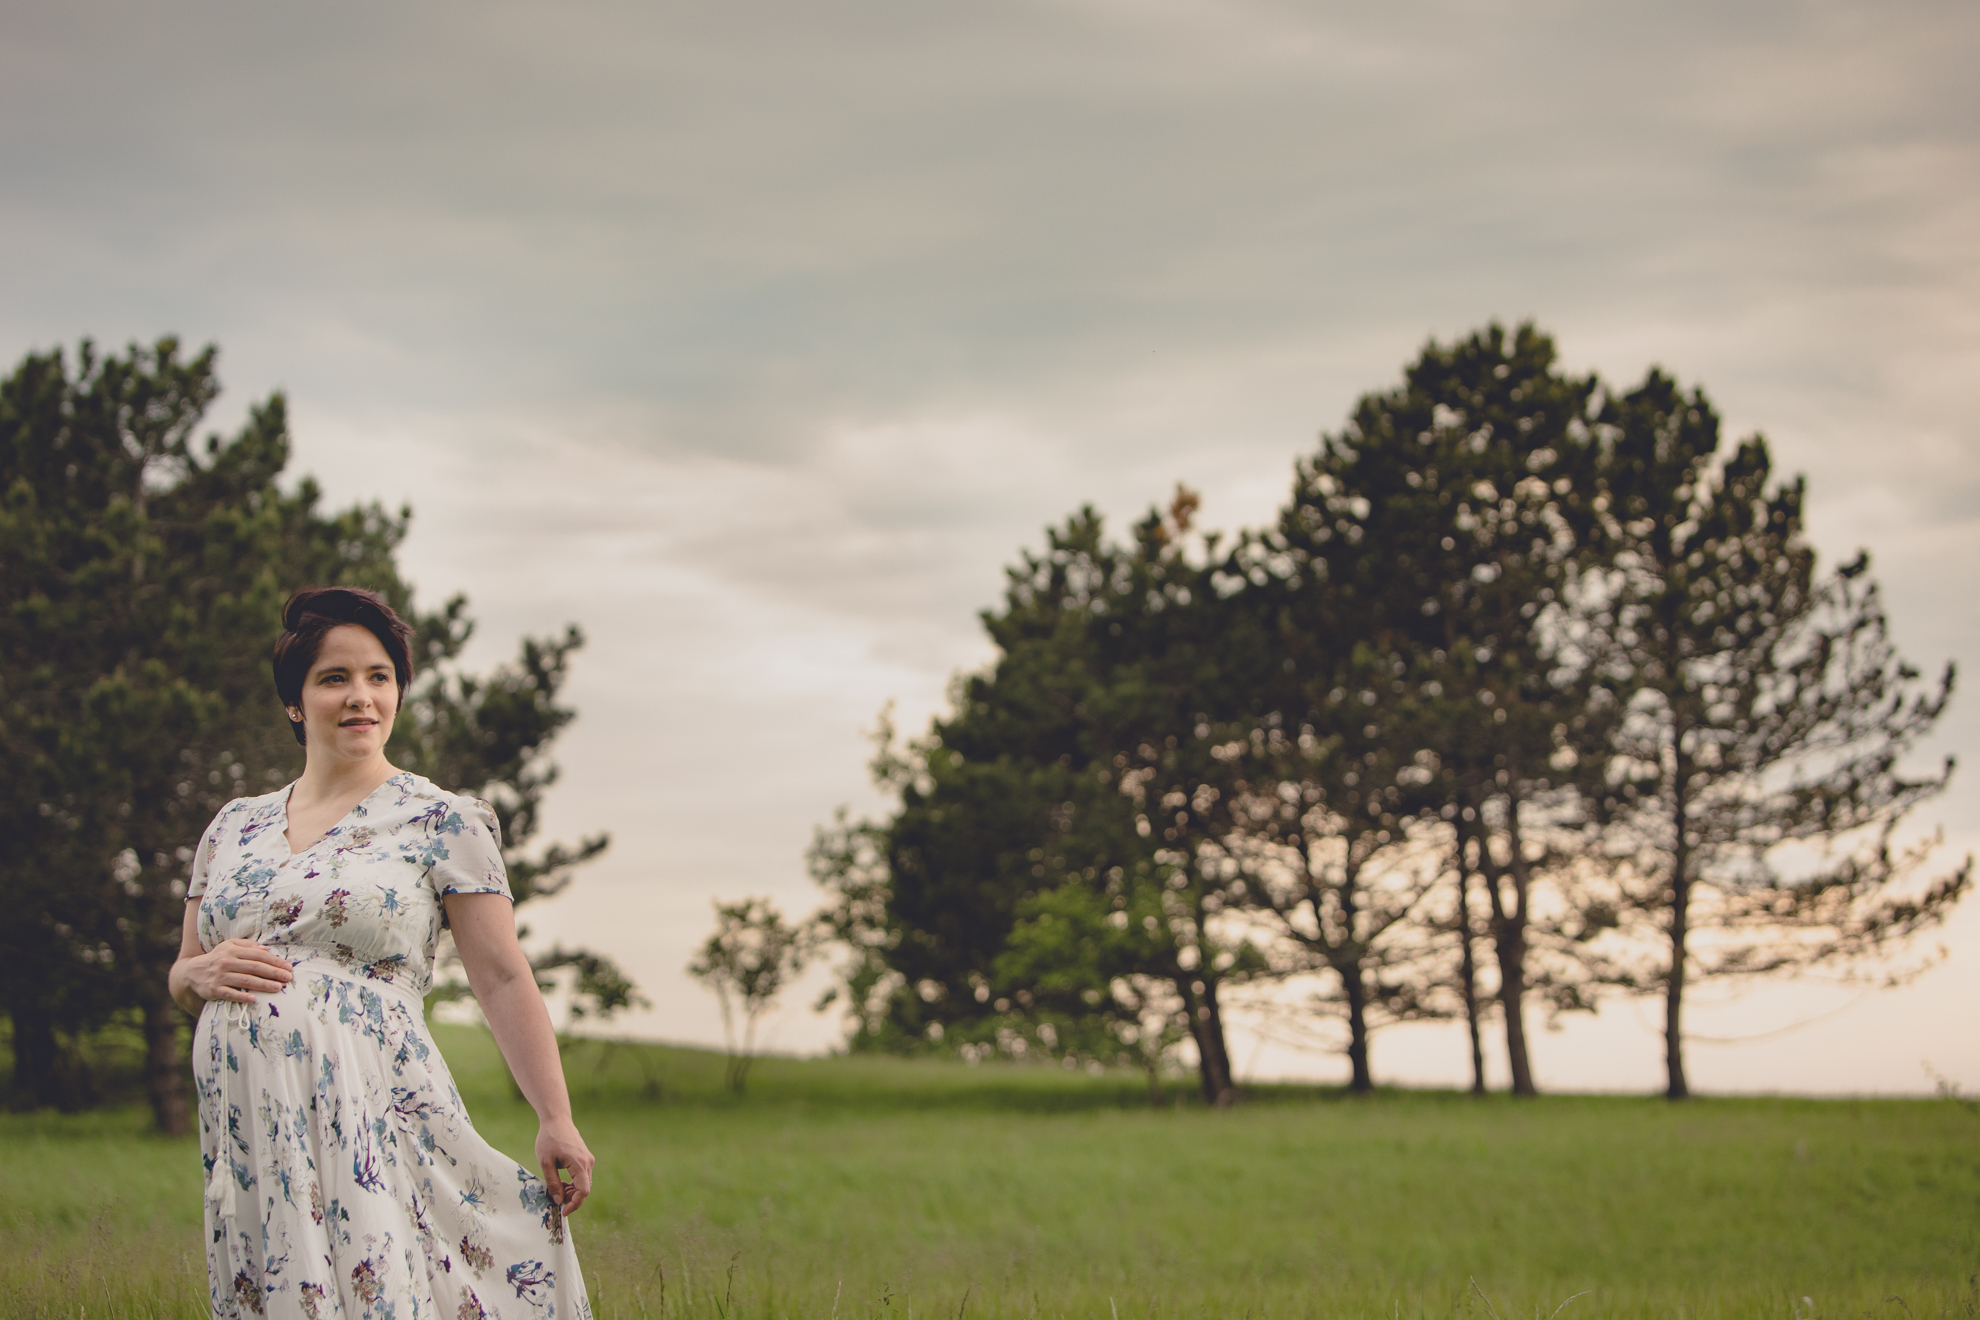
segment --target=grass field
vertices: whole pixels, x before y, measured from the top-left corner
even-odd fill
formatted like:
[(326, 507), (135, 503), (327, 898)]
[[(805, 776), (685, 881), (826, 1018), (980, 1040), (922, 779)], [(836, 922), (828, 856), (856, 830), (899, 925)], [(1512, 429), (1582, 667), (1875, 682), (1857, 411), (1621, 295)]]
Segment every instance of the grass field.
[[(1303, 1088), (1262, 1088), (1226, 1114), (1185, 1102), (1153, 1106), (1139, 1077), (867, 1059), (763, 1060), (742, 1100), (722, 1091), (720, 1056), (667, 1048), (579, 1043), (567, 1057), (582, 1126), (601, 1163), (597, 1196), (574, 1224), (598, 1316), (730, 1320), (799, 1316), (838, 1320), (991, 1320), (995, 1317), (1552, 1317), (1912, 1317), (1980, 1315), (1980, 1109), (1958, 1101), (1711, 1099), (1684, 1105), (1620, 1097), (1486, 1098), (1404, 1091), (1358, 1100)], [(196, 1144), (149, 1136), (141, 1111), (122, 1109), (81, 1116), (0, 1115), (0, 1315), (191, 1316), (205, 1313)], [(500, 1148), (526, 1156), (535, 1131), (485, 1033), (437, 1029), (479, 1127)]]

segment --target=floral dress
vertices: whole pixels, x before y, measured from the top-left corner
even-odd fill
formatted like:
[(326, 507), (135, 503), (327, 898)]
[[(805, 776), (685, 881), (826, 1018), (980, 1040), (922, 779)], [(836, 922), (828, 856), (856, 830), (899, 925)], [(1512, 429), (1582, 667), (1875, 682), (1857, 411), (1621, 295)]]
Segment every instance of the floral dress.
[(298, 1320), (587, 1320), (591, 1313), (568, 1230), (541, 1177), (498, 1152), (476, 1133), (422, 1016), (447, 894), (508, 893), (495, 817), (487, 805), (404, 772), (393, 775), (312, 846), (292, 856), (285, 836), (288, 789), (228, 804), (207, 829), (195, 855), (187, 897), (199, 899), (198, 930), (204, 948), (234, 937), (258, 940), (294, 966), (293, 982), (248, 1004), (209, 1001), (200, 1015), (194, 1050), (206, 1192), (205, 1222), (212, 1313), (216, 1317), (294, 1317)]

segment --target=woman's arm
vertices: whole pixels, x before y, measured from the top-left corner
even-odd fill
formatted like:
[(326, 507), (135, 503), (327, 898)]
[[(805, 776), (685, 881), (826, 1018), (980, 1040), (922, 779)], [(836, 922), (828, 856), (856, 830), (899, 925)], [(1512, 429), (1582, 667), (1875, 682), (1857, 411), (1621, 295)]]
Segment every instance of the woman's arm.
[[(551, 1194), (567, 1215), (575, 1212), (590, 1193), (594, 1160), (573, 1123), (569, 1098), (553, 1028), (532, 971), (517, 941), (512, 903), (501, 894), (449, 894), (444, 900), (449, 921), (471, 988), (520, 1089), (540, 1118), (536, 1154)], [(565, 1184), (557, 1169), (569, 1169), (574, 1181)]]
[(203, 949), (198, 936), (198, 899), (187, 899), (180, 952), (168, 973), (168, 991), (175, 1002), (186, 1012), (197, 1017), (206, 1002), (216, 999), (238, 1002), (253, 1002), (255, 992), (274, 993), (294, 978), (292, 966), (255, 941), (240, 939), (225, 940), (210, 952)]

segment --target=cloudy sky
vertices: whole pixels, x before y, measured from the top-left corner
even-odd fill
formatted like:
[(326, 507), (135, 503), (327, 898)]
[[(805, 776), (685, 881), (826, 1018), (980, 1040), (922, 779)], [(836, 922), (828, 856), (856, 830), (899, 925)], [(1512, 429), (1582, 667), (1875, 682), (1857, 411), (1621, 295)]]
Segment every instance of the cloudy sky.
[[(1003, 564), (1081, 502), (1126, 519), (1187, 481), (1214, 527), (1254, 526), (1273, 515), (1297, 456), (1432, 337), (1531, 316), (1557, 336), (1568, 364), (1631, 382), (1654, 362), (1707, 389), (1737, 432), (1765, 431), (1786, 467), (1809, 474), (1814, 537), (1832, 557), (1871, 547), (1903, 649), (1926, 666), (1980, 660), (1980, 81), (1980, 23), (1969, 4), (1416, 2), (1380, 6), (1150, 0), (734, 0), (721, 4), (299, 5), (8, 0), (0, 32), (0, 353), (173, 334), (223, 349), (222, 426), (276, 388), (292, 400), (298, 463), (339, 501), (411, 502), (418, 518), (403, 561), (428, 601), (464, 589), (482, 623), (478, 664), (573, 619), (587, 630), (551, 829), (614, 834), (612, 853), (530, 923), (619, 956), (656, 1003), (635, 1029), (676, 1040), (719, 1040), (714, 1004), (680, 972), (718, 897), (761, 892), (807, 908), (802, 847), (837, 803), (871, 809), (864, 734), (888, 700), (914, 728), (940, 707), (950, 674), (987, 658), (975, 613), (997, 599)], [(1925, 1090), (1935, 1072), (1980, 1089), (1980, 904), (1944, 933), (1951, 958), (1908, 990), (1869, 995), (1823, 983), (1738, 997), (1700, 1014), (1700, 1042), (1693, 1076), (1708, 1089)], [(1658, 1080), (1651, 1008), (1623, 1003), (1536, 1045), (1543, 1083), (1646, 1088)], [(1377, 1067), (1393, 1079), (1458, 1079), (1463, 1056), (1450, 1033), (1426, 1028), (1378, 1043)], [(1980, 842), (1972, 774), (1917, 819), (1958, 853)], [(1243, 1034), (1237, 1055), (1255, 1073), (1335, 1074), (1338, 1064)], [(835, 1030), (794, 1003), (775, 1027), (784, 1048), (821, 1048)], [(1963, 698), (1935, 752), (1980, 747), (1980, 703)]]

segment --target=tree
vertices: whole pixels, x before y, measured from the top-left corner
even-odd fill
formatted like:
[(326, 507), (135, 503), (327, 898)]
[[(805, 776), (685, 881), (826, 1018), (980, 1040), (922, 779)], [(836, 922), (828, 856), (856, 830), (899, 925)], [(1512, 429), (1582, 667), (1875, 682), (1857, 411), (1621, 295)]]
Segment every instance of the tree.
[[(1074, 881), (1033, 894), (1025, 900), (995, 969), (1000, 987), (1025, 994), (1026, 1016), (1052, 1047), (1068, 1058), (1130, 1063), (1145, 1072), (1152, 1105), (1162, 1102), (1162, 1075), (1175, 1049), (1192, 1036), (1190, 1006), (1176, 988), (1178, 951), (1170, 924), (1173, 904), (1164, 901), (1168, 888), (1158, 883), (1092, 885)], [(1205, 1086), (1206, 1098), (1216, 1104), (1220, 1093)]]
[[(1248, 893), (1239, 840), (1248, 786), (1232, 753), (1253, 726), (1256, 694), (1270, 662), (1251, 614), (1235, 598), (1243, 580), (1232, 575), (1214, 534), (1198, 543), (1191, 533), (1199, 496), (1180, 485), (1167, 510), (1152, 510), (1135, 525), (1130, 546), (1106, 547), (1097, 520), (1079, 532), (1089, 554), (1108, 563), (1081, 623), (1090, 657), (1075, 705), (1085, 759), (1074, 763), (1087, 810), (1070, 814), (1060, 834), (1060, 884), (1099, 889), (1114, 921), (1132, 932), (1128, 941), (1110, 940), (1116, 949), (1140, 951), (1140, 961), (1108, 984), (1109, 1011), (1145, 1014), (1150, 1005), (1168, 1000), (1195, 1047), (1206, 1102), (1218, 1107), (1235, 1100), (1235, 1078), (1227, 1043), (1224, 990), (1272, 975), (1273, 969), (1239, 917)], [(1061, 598), (1055, 573), (1047, 572), (1030, 600)], [(1156, 982), (1171, 988), (1158, 999), (1148, 993)], [(1149, 1023), (1133, 1026), (1138, 1041), (1149, 1035)]]
[[(22, 897), (15, 910), (54, 915), (37, 985), (9, 986), (17, 1039), (45, 1041), (49, 1020), (87, 1002), (98, 1020), (112, 1007), (133, 1009), (146, 1040), (148, 1089), (161, 1129), (184, 1130), (188, 1114), (177, 1046), (180, 1018), (165, 992), (165, 972), (179, 944), (185, 848), (223, 797), (266, 783), (260, 753), (278, 746), (279, 727), (256, 739), (243, 706), (246, 673), (267, 651), (244, 646), (252, 618), (271, 619), (280, 603), (277, 576), (286, 565), (306, 565), (319, 580), (386, 567), (398, 525), (375, 509), (318, 519), (313, 487), (286, 496), (272, 485), (288, 453), (281, 398), (256, 408), (235, 440), (193, 445), (193, 430), (218, 389), (211, 349), (188, 361), (167, 341), (122, 357), (99, 358), (85, 343), (72, 379), (60, 354), (29, 356), (0, 390), (0, 454), (8, 494), (4, 527), (7, 683), (4, 735), (17, 789), (7, 804), (11, 824), (40, 817), (48, 827), (23, 831), (40, 846), (15, 855), (9, 878)], [(51, 1099), (38, 1050), (17, 1051), (17, 1081), (31, 1099)]]
[(1412, 780), (1393, 766), (1344, 754), (1340, 739), (1321, 737), (1309, 722), (1296, 724), (1290, 735), (1277, 722), (1257, 725), (1252, 740), (1229, 745), (1226, 758), (1241, 770), (1248, 758), (1259, 766), (1245, 782), (1236, 809), (1238, 825), (1225, 845), (1242, 876), (1247, 907), (1268, 917), (1281, 945), (1298, 952), (1283, 971), (1323, 973), (1327, 986), (1306, 1007), (1338, 1015), (1345, 1026), (1351, 1091), (1364, 1094), (1374, 1089), (1370, 1038), (1380, 1025), (1442, 1015), (1433, 1000), (1440, 941), (1423, 912), (1444, 881), (1437, 858), (1450, 850), (1397, 809)]
[[(1283, 578), (1288, 654), (1307, 670), (1314, 727), (1341, 741), (1346, 760), (1425, 775), (1455, 832), (1461, 938), (1469, 941), (1471, 879), (1484, 895), (1514, 1092), (1535, 1092), (1526, 1034), (1526, 999), (1537, 990), (1558, 1009), (1584, 1006), (1588, 945), (1613, 919), (1613, 906), (1580, 891), (1590, 822), (1584, 789), (1610, 712), (1576, 643), (1575, 593), (1596, 552), (1594, 380), (1560, 375), (1552, 342), (1528, 324), (1509, 334), (1496, 324), (1453, 345), (1428, 344), (1396, 390), (1363, 397), (1348, 425), (1301, 464), (1273, 546)], [(1375, 821), (1394, 832), (1405, 814), (1388, 809)]]
[(531, 960), (540, 988), (550, 990), (554, 983), (545, 984), (549, 974), (566, 969), (571, 971), (567, 1032), (584, 1019), (605, 1020), (627, 1009), (651, 1007), (650, 1002), (640, 995), (635, 984), (610, 959), (583, 949), (567, 950), (559, 945)]
[[(585, 644), (579, 627), (570, 624), (560, 639), (523, 638), (518, 659), (482, 677), (461, 674), (451, 666), (437, 666), (407, 705), (413, 722), (401, 754), (408, 765), (431, 778), (488, 801), (495, 810), (505, 843), (505, 866), (518, 904), (558, 893), (572, 880), (575, 869), (600, 855), (610, 843), (604, 834), (585, 839), (574, 847), (553, 843), (536, 857), (522, 852), (538, 833), (541, 807), (561, 773), (547, 753), (555, 738), (577, 715), (557, 702), (573, 653)], [(472, 630), (458, 621), (460, 603), (447, 621), (455, 629), (446, 654), (456, 653)]]
[[(551, 778), (541, 752), (569, 715), (554, 705), (565, 657), (578, 639), (526, 645), (523, 664), (481, 685), (445, 675), (471, 628), (458, 598), (433, 615), (417, 615), (392, 560), (411, 514), (366, 506), (326, 515), (313, 481), (280, 487), (291, 444), (281, 395), (257, 405), (236, 437), (194, 443), (197, 425), (219, 389), (213, 348), (187, 360), (171, 338), (104, 358), (84, 343), (72, 374), (63, 353), (29, 354), (0, 389), (0, 746), (10, 766), (0, 825), (19, 846), (0, 865), (0, 896), (27, 919), (8, 925), (3, 985), (16, 1036), (16, 1091), (33, 1103), (82, 1104), (88, 1097), (71, 1084), (78, 1034), (120, 1013), (133, 1014), (146, 1042), (146, 1085), (159, 1128), (183, 1132), (190, 1122), (182, 1058), (182, 1017), (165, 992), (166, 973), (178, 950), (191, 848), (211, 815), (231, 797), (268, 791), (296, 773), (300, 755), (268, 692), (267, 659), (287, 592), (304, 583), (367, 585), (379, 590), (417, 625), (418, 662), (432, 674), (409, 699), (394, 752), (413, 769), (438, 768), (494, 798), (526, 889), (538, 875), (520, 852), (534, 831), (534, 805)], [(577, 851), (552, 849), (541, 862), (555, 874), (603, 846), (596, 840)]]
[(742, 1094), (755, 1055), (757, 1026), (792, 979), (802, 971), (812, 951), (812, 937), (805, 927), (788, 925), (777, 908), (767, 899), (753, 898), (730, 904), (715, 903), (717, 925), (687, 969), (717, 995), (723, 1019), (728, 1057), (726, 1076), (731, 1091)]
[[(1241, 538), (1232, 552), (1189, 532), (1195, 501), (1186, 491), (1117, 544), (1087, 509), (1012, 567), (1002, 607), (983, 616), (998, 659), (957, 684), (952, 711), (902, 754), (884, 746), (877, 777), (901, 799), (891, 816), (819, 832), (813, 874), (836, 895), (829, 923), (850, 948), (856, 1045), (1044, 1052), (1089, 1060), (1191, 1036), (1208, 1100), (1232, 1094), (1221, 1018), (1233, 986), (1317, 973), (1316, 1009), (1343, 1022), (1354, 1087), (1371, 1088), (1370, 1035), (1386, 1022), (1463, 1012), (1470, 1032), (1474, 1091), (1484, 1091), (1483, 1019), (1498, 1011), (1515, 1093), (1535, 1092), (1527, 1012), (1588, 1009), (1603, 992), (1664, 992), (1673, 1094), (1682, 1092), (1681, 1006), (1688, 979), (1873, 957), (1941, 918), (1967, 889), (1967, 866), (1917, 889), (1899, 885), (1924, 852), (1892, 848), (1900, 818), (1946, 782), (1902, 765), (1945, 708), (1953, 672), (1930, 687), (1896, 655), (1864, 560), (1818, 579), (1800, 531), (1800, 484), (1771, 488), (1766, 448), (1755, 440), (1718, 466), (1716, 419), (1658, 374), (1627, 396), (1559, 368), (1552, 340), (1531, 326), (1490, 327), (1452, 344), (1428, 343), (1396, 388), (1370, 394), (1296, 471), (1292, 496), (1272, 532)], [(1797, 872), (1794, 851), (1829, 850)]]
[[(537, 854), (529, 848), (538, 833), (542, 803), (560, 774), (548, 751), (557, 734), (575, 718), (576, 711), (557, 703), (574, 652), (585, 644), (581, 630), (570, 624), (561, 638), (523, 638), (518, 659), (478, 678), (438, 664), (408, 701), (408, 734), (395, 737), (394, 754), (410, 769), (489, 802), (497, 815), (509, 883), (517, 905), (559, 893), (570, 883), (577, 868), (599, 856), (610, 844), (603, 834), (581, 840), (575, 847), (553, 842)], [(586, 949), (565, 950), (561, 945), (530, 959), (540, 985), (548, 989), (554, 972), (573, 967), (571, 1018), (602, 1021), (644, 1003), (631, 980), (607, 957)], [(439, 961), (445, 978), (435, 989), (441, 998), (459, 998), (469, 993), (448, 940)], [(456, 600), (444, 622), (453, 632), (448, 654), (456, 653), (472, 631)]]
[[(1943, 919), (1969, 885), (1972, 858), (1917, 893), (1898, 884), (1923, 856), (1923, 849), (1892, 852), (1893, 833), (1911, 808), (1944, 788), (1954, 767), (1950, 757), (1933, 773), (1909, 774), (1901, 763), (1939, 718), (1954, 688), (1951, 664), (1932, 686), (1896, 654), (1864, 554), (1821, 578), (1803, 527), (1804, 482), (1775, 483), (1765, 440), (1751, 437), (1720, 460), (1718, 417), (1700, 390), (1686, 395), (1662, 372), (1652, 371), (1641, 386), (1608, 402), (1601, 420), (1613, 439), (1605, 474), (1616, 553), (1604, 629), (1630, 717), (1616, 728), (1611, 777), (1625, 806), (1618, 850), (1637, 876), (1633, 910), (1660, 926), (1668, 957), (1643, 980), (1664, 993), (1667, 1096), (1687, 1097), (1682, 1028), (1685, 990), (1695, 977), (1760, 974), (1870, 956)], [(1822, 859), (1799, 872), (1782, 854), (1820, 844)]]
[[(1195, 497), (1182, 491), (1167, 515), (1151, 513), (1128, 547), (1109, 542), (1099, 517), (1087, 509), (1048, 533), (1048, 547), (1011, 568), (1003, 609), (983, 616), (1000, 656), (989, 670), (960, 681), (953, 711), (903, 756), (883, 750), (877, 777), (901, 797), (892, 819), (821, 834), (813, 873), (866, 923), (834, 922), (859, 951), (856, 1045), (941, 1041), (944, 1048), (1116, 1059), (1186, 1032), (1195, 1047), (1206, 1099), (1221, 1106), (1234, 1096), (1219, 993), (1224, 983), (1263, 972), (1263, 958), (1229, 927), (1228, 860), (1215, 841), (1228, 824), (1216, 706), (1234, 687), (1218, 668), (1234, 650), (1224, 644), (1213, 587), (1214, 546), (1195, 558), (1184, 548)], [(1047, 970), (1037, 955), (1057, 946), (1084, 952)]]

